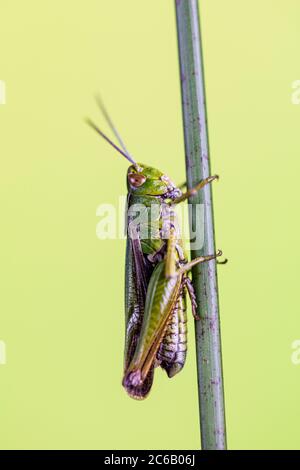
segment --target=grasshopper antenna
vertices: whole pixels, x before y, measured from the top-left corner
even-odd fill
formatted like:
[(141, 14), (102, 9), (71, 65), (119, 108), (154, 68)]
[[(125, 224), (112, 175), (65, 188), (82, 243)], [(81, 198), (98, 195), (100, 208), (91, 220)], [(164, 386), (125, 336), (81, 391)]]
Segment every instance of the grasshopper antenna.
[(105, 107), (103, 102), (99, 95), (96, 95), (96, 101), (99, 107), (99, 108), (107, 122), (115, 136), (118, 141), (120, 146), (127, 155), (133, 160), (132, 156), (130, 154), (127, 149), (123, 140), (113, 122), (106, 108)]
[(92, 128), (103, 138), (114, 148), (138, 169), (139, 167), (135, 161), (126, 153), (122, 150), (107, 137), (94, 123), (93, 121), (88, 118), (86, 118), (86, 121), (88, 125)]

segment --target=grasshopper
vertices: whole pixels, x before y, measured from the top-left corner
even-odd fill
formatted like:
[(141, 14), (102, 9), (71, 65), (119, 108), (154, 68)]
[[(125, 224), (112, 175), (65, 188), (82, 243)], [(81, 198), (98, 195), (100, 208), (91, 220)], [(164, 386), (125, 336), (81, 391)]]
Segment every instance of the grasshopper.
[[(164, 369), (170, 378), (180, 372), (185, 363), (187, 351), (187, 332), (186, 295), (190, 297), (193, 315), (198, 321), (196, 298), (191, 280), (188, 275), (191, 268), (197, 264), (213, 260), (223, 254), (219, 249), (216, 254), (199, 257), (189, 261), (185, 252), (177, 221), (175, 206), (197, 193), (203, 187), (219, 177), (216, 175), (206, 178), (195, 187), (183, 193), (180, 187), (176, 186), (167, 175), (155, 168), (135, 161), (129, 152), (101, 101), (97, 102), (107, 122), (119, 143), (120, 148), (102, 132), (91, 120), (87, 120), (88, 124), (117, 151), (130, 162), (127, 174), (127, 232), (125, 290), (125, 336), (124, 375), (122, 383), (130, 397), (140, 400), (146, 398), (151, 389), (154, 376), (154, 369), (159, 366)], [(137, 212), (144, 217), (134, 217)]]

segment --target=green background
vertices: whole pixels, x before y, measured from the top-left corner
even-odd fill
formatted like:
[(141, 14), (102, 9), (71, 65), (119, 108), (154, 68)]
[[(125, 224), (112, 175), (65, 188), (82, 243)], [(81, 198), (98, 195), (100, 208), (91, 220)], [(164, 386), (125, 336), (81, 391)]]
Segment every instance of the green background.
[[(100, 241), (95, 235), (97, 206), (103, 202), (117, 204), (120, 195), (124, 195), (127, 164), (82, 122), (87, 114), (107, 130), (94, 102), (93, 93), (100, 91), (131, 152), (140, 160), (162, 169), (176, 182), (184, 181), (184, 157), (174, 8), (173, 1), (119, 0), (1, 2), (0, 57), (0, 78), (6, 82), (7, 104), (0, 106), (1, 255), (0, 336), (7, 348), (7, 365), (0, 365), (0, 448), (191, 449), (199, 446), (198, 412), (193, 324), (189, 321), (190, 347), (186, 369), (171, 381), (159, 370), (150, 397), (142, 403), (129, 399), (121, 387), (124, 319), (123, 306), (124, 240)], [(219, 277), (228, 438), (229, 448), (299, 448), (299, 401), (300, 367), (291, 363), (292, 342), (300, 337), (299, 302), (299, 132), (300, 106), (292, 104), (292, 83), (300, 77), (299, 53), (300, 31), (300, 5), (298, 0), (254, 0), (245, 3), (238, 0), (204, 0), (200, 2), (205, 64), (212, 170), (222, 176), (214, 187), (217, 244), (231, 261), (219, 270)]]

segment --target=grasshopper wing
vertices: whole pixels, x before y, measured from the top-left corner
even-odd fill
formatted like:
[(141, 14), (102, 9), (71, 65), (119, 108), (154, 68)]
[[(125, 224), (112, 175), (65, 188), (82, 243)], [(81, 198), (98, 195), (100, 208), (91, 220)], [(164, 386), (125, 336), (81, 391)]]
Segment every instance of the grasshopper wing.
[[(124, 386), (133, 398), (145, 398), (151, 387), (148, 377), (153, 374), (153, 369), (155, 365), (157, 352), (165, 335), (168, 325), (180, 291), (181, 283), (181, 274), (170, 278), (166, 278), (165, 273), (165, 261), (161, 261), (155, 268), (150, 279), (146, 297), (145, 308), (139, 335), (133, 356), (125, 371), (125, 375), (123, 381)], [(142, 396), (138, 396), (137, 390), (142, 389), (147, 389), (147, 393)]]
[[(126, 252), (125, 292), (125, 318), (126, 322), (125, 341), (124, 366), (125, 373), (134, 355), (140, 334), (144, 312), (147, 287), (148, 282), (153, 268), (146, 264), (141, 248), (139, 237), (128, 237), (127, 241)], [(132, 387), (128, 383), (127, 392), (136, 399), (142, 399), (148, 394), (152, 385), (154, 369), (153, 366), (149, 371), (144, 381), (140, 386)]]

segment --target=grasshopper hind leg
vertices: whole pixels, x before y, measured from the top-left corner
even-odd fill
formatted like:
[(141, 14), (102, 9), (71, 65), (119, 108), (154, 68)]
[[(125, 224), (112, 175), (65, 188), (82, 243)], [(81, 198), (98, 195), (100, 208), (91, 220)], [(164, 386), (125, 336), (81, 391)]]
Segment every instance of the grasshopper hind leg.
[(190, 298), (192, 310), (192, 313), (195, 319), (195, 320), (199, 320), (200, 318), (198, 314), (197, 313), (197, 303), (196, 296), (193, 285), (191, 279), (187, 276), (186, 275), (184, 282)]

